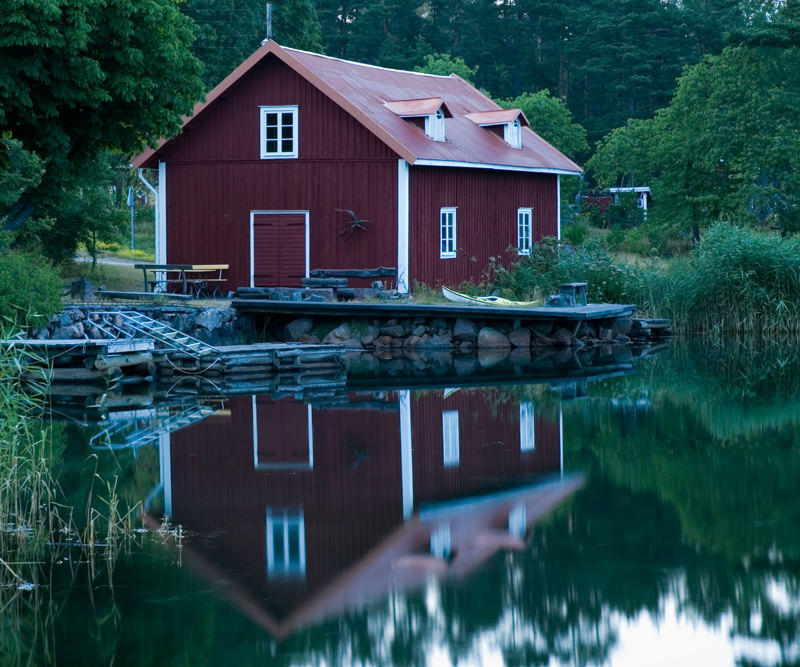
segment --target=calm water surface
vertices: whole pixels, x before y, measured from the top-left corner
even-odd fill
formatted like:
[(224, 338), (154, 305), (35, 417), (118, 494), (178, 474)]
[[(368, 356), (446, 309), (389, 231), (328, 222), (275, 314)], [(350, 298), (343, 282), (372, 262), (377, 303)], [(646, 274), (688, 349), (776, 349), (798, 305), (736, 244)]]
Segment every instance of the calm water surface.
[[(59, 415), (53, 430), (63, 449), (61, 483), (78, 516), (91, 487), (97, 504), (112, 481), (123, 505), (142, 501), (147, 510), (141, 531), (109, 560), (69, 552), (46, 564), (34, 590), (19, 590), (3, 610), (8, 664), (46, 664), (182, 665), (263, 664), (308, 665), (797, 665), (800, 653), (800, 356), (794, 346), (714, 346), (688, 341), (646, 358), (547, 374), (547, 379), (512, 374), (487, 387), (483, 377), (354, 380), (349, 389), (306, 400), (275, 396), (235, 396), (206, 401), (204, 409), (185, 413), (186, 426), (167, 432), (167, 408), (109, 413), (104, 424), (82, 426)], [(156, 531), (166, 514), (171, 524)]]

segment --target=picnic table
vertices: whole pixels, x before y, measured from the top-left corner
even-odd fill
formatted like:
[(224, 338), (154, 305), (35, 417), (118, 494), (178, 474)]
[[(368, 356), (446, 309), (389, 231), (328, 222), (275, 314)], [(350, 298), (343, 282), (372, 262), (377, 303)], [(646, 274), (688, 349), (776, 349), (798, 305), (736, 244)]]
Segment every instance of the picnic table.
[(219, 292), (222, 285), (226, 280), (224, 273), (229, 268), (229, 264), (167, 264), (142, 263), (134, 264), (134, 268), (143, 270), (144, 292), (168, 291), (170, 285), (180, 285), (180, 293), (187, 295), (191, 294), (195, 296), (210, 296)]

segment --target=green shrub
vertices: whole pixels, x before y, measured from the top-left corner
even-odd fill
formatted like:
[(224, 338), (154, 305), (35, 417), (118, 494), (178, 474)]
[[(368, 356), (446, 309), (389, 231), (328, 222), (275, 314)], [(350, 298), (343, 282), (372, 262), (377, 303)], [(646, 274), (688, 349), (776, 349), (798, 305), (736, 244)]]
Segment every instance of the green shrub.
[(619, 247), (622, 251), (645, 256), (650, 255), (653, 248), (653, 246), (648, 237), (640, 228), (632, 228), (625, 233), (624, 238)]
[(39, 255), (6, 249), (0, 256), (0, 316), (21, 326), (40, 326), (52, 315), (59, 311), (62, 305), (60, 297), (61, 283), (58, 274), (48, 261)]
[(584, 242), (588, 234), (588, 229), (587, 225), (580, 222), (575, 222), (564, 225), (562, 229), (562, 239), (567, 242), (573, 245), (579, 245)]
[[(698, 333), (723, 332), (769, 335), (800, 332), (800, 239), (785, 238), (720, 222), (707, 231), (700, 242), (688, 255), (668, 260), (639, 261), (635, 264), (615, 261), (599, 239), (593, 237), (577, 247), (562, 246), (552, 239), (535, 244), (530, 255), (507, 268), (493, 268), (494, 281), (485, 287), (510, 298), (526, 299), (536, 292), (547, 294), (556, 293), (561, 282), (587, 282), (588, 299), (593, 302), (636, 303), (643, 315), (670, 318), (675, 331)], [(632, 229), (627, 238), (636, 240), (644, 249), (646, 237), (632, 235)]]

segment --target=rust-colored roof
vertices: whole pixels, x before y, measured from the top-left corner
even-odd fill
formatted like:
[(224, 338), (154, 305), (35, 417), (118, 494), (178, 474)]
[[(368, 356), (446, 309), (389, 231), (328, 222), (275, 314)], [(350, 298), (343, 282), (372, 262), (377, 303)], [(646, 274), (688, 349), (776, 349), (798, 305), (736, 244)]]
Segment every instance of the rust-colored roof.
[[(470, 120), (468, 114), (502, 111), (501, 107), (457, 75), (442, 76), (376, 67), (283, 47), (270, 40), (258, 49), (209, 93), (205, 101), (196, 105), (190, 118), (185, 119), (184, 128), (228, 89), (263, 59), (272, 56), (279, 59), (353, 116), (394, 151), (412, 165), (483, 167), (502, 169), (578, 174), (581, 168), (527, 127), (522, 130), (522, 149), (511, 148), (501, 138)], [(452, 116), (447, 118), (445, 128), (445, 142), (435, 141), (426, 136), (422, 129), (406, 121), (389, 107), (385, 102), (410, 101), (428, 101), (440, 98)], [(134, 158), (133, 167), (156, 167), (159, 151), (169, 140), (161, 139), (156, 149), (149, 149)], [(518, 109), (513, 118), (524, 117)]]
[(529, 124), (527, 119), (521, 109), (501, 109), (499, 110), (485, 111), (466, 114), (467, 118), (477, 125), (482, 126), (489, 126), (510, 123), (516, 120), (520, 120), (521, 125), (527, 127)]
[(439, 97), (421, 99), (407, 100), (386, 101), (385, 104), (392, 112), (401, 117), (415, 117), (431, 115), (435, 114), (439, 109), (443, 107), (443, 100)]

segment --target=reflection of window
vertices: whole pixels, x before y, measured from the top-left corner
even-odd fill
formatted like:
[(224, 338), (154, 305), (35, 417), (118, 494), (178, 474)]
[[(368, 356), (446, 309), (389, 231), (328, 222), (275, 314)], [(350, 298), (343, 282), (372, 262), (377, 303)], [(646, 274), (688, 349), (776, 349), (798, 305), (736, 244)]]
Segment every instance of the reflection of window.
[(532, 223), (532, 209), (528, 208), (519, 208), (517, 222), (518, 230), (518, 240), (517, 245), (519, 255), (530, 255), (531, 249)]
[(444, 466), (455, 466), (459, 465), (459, 416), (458, 411), (444, 411), (442, 415), (443, 449), (443, 458)]
[(451, 553), (451, 532), (450, 525), (444, 525), (437, 528), (430, 536), (430, 547), (431, 555), (441, 558), (448, 559)]
[(303, 509), (279, 509), (267, 508), (266, 525), (267, 577), (280, 577), (303, 576), (306, 568), (305, 535)]
[(440, 211), (440, 258), (456, 258), (456, 208), (442, 208)]
[(533, 451), (535, 448), (535, 434), (534, 411), (534, 407), (532, 402), (522, 402), (519, 406), (520, 438), (520, 452)]
[(298, 154), (297, 147), (297, 124), (298, 106), (286, 106), (284, 107), (260, 107), (260, 136), (261, 142), (260, 155), (262, 159), (277, 157), (282, 158), (296, 158)]
[(509, 511), (508, 524), (509, 533), (513, 536), (524, 539), (526, 532), (526, 506), (521, 504), (514, 507)]

